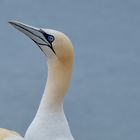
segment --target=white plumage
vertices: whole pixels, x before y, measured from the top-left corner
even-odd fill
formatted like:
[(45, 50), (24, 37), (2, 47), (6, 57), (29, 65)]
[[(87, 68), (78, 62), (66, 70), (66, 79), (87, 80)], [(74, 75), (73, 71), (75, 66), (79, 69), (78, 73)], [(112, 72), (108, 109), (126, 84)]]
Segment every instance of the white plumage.
[(0, 140), (18, 140), (22, 139), (31, 140), (74, 140), (73, 136), (72, 135), (66, 118), (64, 113), (63, 106), (64, 97), (68, 89), (70, 83), (72, 71), (73, 61), (73, 47), (71, 42), (67, 36), (60, 32), (55, 30), (47, 29), (35, 28), (16, 21), (10, 21), (9, 23), (19, 30), (25, 34), (35, 42), (43, 52), (47, 58), (48, 70), (48, 77), (46, 85), (42, 99), (38, 110), (35, 117), (27, 130), (24, 138), (23, 138), (16, 133), (12, 133), (14, 132), (12, 131), (1, 129), (0, 132)]

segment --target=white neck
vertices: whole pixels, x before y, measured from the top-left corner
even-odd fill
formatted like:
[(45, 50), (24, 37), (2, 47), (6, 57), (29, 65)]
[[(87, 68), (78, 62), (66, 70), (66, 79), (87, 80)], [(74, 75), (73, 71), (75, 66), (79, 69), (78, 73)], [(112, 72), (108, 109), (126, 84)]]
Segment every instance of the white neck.
[(63, 103), (64, 97), (66, 93), (69, 86), (71, 75), (72, 67), (72, 63), (68, 64), (64, 64), (59, 61), (56, 59), (52, 62), (53, 61), (49, 62), (48, 60), (48, 78), (44, 92), (39, 108), (35, 117), (28, 129), (25, 136), (25, 139), (30, 140), (41, 140), (39, 139), (47, 140), (55, 140), (59, 139), (64, 140), (73, 140), (73, 138), (70, 131), (68, 123), (65, 117), (65, 115), (63, 109)]

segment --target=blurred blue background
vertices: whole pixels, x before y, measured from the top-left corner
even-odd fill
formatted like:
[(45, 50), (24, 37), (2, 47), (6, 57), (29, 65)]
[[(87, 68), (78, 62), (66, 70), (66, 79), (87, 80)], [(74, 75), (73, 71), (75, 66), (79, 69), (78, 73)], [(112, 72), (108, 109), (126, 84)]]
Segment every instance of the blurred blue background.
[(46, 61), (43, 54), (33, 42), (24, 35), (10, 26), (7, 21), (13, 19), (38, 27), (43, 27), (57, 29), (67, 34), (71, 39), (75, 47), (75, 60), (73, 76), (71, 87), (68, 94), (65, 99), (65, 111), (67, 115), (72, 132), (76, 140), (140, 140), (140, 0), (91, 0), (40, 0), (42, 1), (34, 0), (23, 1), (19, 0), (1, 0), (0, 3), (0, 127), (13, 129), (19, 132), (23, 135), (33, 118), (37, 109), (43, 92), (47, 76), (47, 70)]

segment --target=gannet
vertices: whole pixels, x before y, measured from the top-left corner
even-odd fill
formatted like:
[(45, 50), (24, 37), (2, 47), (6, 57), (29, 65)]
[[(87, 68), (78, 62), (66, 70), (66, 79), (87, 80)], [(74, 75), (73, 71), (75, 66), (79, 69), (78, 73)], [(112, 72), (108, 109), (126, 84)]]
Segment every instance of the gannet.
[(74, 55), (73, 46), (70, 40), (64, 33), (54, 30), (50, 29), (38, 28), (33, 27), (17, 21), (10, 21), (9, 23), (14, 27), (25, 34), (26, 35), (36, 43), (37, 45), (45, 55), (47, 59), (48, 69), (48, 76), (45, 88), (44, 93), (41, 100), (40, 105), (34, 119), (33, 120), (27, 130), (24, 137), (21, 137), (19, 134), (9, 130), (1, 129), (0, 132), (0, 140), (35, 140), (74, 140), (73, 136), (72, 136), (63, 108), (64, 95), (65, 96), (70, 84), (72, 72), (73, 61)]

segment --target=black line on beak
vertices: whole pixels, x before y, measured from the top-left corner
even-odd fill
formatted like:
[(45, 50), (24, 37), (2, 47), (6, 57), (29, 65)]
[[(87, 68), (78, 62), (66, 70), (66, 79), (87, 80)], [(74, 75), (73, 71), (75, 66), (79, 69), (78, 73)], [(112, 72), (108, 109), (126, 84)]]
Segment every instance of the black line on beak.
[[(24, 30), (25, 30), (35, 36), (41, 39), (42, 41), (46, 42), (44, 39), (39, 36), (35, 34), (29, 30), (23, 27), (12, 22), (9, 22), (9, 23), (19, 27), (23, 29)], [(35, 30), (37, 31), (41, 33), (43, 33), (39, 30)], [(30, 36), (27, 37), (31, 38), (33, 40)], [(36, 29), (31, 28), (34, 30)], [(23, 24), (23, 26), (24, 26), (24, 25)]]
[(39, 45), (45, 45), (46, 47), (46, 44), (42, 44), (38, 43), (34, 40), (32, 38), (32, 41), (36, 43), (42, 52), (46, 55), (44, 51), (43, 50)]
[[(28, 35), (27, 36), (36, 43), (44, 54), (46, 55), (44, 51), (43, 50), (39, 45), (48, 46), (54, 53), (55, 54), (56, 54), (52, 46), (52, 43), (50, 42), (47, 43), (44, 39), (31, 31), (26, 28), (30, 28), (31, 28), (31, 29), (36, 31), (39, 32), (44, 36), (44, 34), (46, 34), (42, 29), (38, 30), (31, 27), (29, 27), (23, 24), (22, 25), (14, 23), (15, 22), (9, 22), (10, 24), (14, 24), (13, 25), (18, 27), (24, 30), (37, 37), (42, 40), (42, 41), (46, 43), (47, 44), (43, 44), (36, 41), (31, 37)], [(23, 27), (21, 26), (24, 26), (26, 27), (25, 28)], [(22, 32), (25, 34), (27, 33)]]

